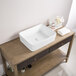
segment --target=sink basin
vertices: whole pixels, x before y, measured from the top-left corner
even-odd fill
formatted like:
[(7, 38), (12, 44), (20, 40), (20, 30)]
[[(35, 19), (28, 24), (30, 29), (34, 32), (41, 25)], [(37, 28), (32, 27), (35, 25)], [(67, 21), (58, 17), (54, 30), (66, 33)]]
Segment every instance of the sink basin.
[(54, 31), (50, 28), (45, 25), (41, 24), (37, 25), (33, 27), (23, 31), (19, 33), (20, 41), (31, 51), (35, 51), (41, 48), (54, 41), (56, 36), (56, 32)]

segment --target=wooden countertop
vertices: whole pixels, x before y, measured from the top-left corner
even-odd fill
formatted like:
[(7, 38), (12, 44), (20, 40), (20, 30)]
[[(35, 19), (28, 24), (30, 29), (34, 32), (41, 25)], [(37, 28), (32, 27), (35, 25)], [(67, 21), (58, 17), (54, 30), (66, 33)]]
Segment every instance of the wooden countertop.
[(61, 41), (65, 39), (70, 36), (74, 35), (74, 32), (71, 31), (70, 33), (64, 36), (63, 37), (57, 34), (55, 41), (43, 47), (36, 51), (32, 52), (20, 42), (19, 38), (17, 38), (13, 40), (8, 42), (1, 45), (0, 48), (2, 53), (5, 58), (10, 64), (15, 65), (33, 56), (43, 51), (48, 48)]

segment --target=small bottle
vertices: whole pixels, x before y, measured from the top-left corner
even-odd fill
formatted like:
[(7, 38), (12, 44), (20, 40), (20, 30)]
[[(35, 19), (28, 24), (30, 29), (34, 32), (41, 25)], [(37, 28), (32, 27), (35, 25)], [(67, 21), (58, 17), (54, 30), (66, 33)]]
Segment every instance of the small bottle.
[(28, 68), (32, 68), (32, 65), (30, 64), (29, 63)]
[(24, 73), (25, 71), (25, 66), (21, 71), (21, 73)]

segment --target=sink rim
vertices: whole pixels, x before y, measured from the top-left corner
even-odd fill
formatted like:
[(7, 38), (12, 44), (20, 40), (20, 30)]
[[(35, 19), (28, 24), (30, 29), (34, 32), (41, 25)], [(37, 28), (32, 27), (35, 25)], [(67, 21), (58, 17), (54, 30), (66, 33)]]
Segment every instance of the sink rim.
[[(22, 34), (23, 31), (19, 33), (19, 36), (23, 38), (23, 40), (20, 39), (21, 42), (24, 44), (25, 46), (32, 51), (35, 51), (47, 45), (47, 44), (51, 43), (51, 41), (53, 42), (55, 40), (56, 37), (56, 32), (54, 31), (50, 27), (48, 27), (45, 25), (48, 29), (51, 30), (50, 33), (52, 32), (52, 34), (50, 34), (51, 36), (47, 37), (46, 39), (40, 40), (38, 41), (39, 42), (33, 43), (34, 44), (31, 43), (27, 40), (27, 37), (24, 37)], [(28, 28), (27, 30), (24, 30), (25, 32), (27, 32), (27, 30), (31, 29), (31, 28)], [(32, 28), (37, 27), (39, 25), (32, 27)], [(52, 37), (55, 39), (52, 39)], [(46, 33), (48, 33), (47, 31)], [(37, 47), (37, 45), (39, 46)], [(41, 45), (41, 47), (39, 47)], [(36, 48), (38, 48), (38, 49), (36, 49)], [(35, 48), (36, 50), (34, 50)], [(41, 25), (41, 24), (40, 24)], [(43, 25), (43, 24), (42, 25)], [(33, 34), (32, 34), (33, 35)], [(48, 34), (49, 35), (49, 34)], [(25, 35), (26, 36), (26, 35)], [(29, 36), (29, 35), (28, 36)], [(53, 36), (54, 36), (54, 37)], [(52, 40), (51, 39), (52, 39)], [(44, 43), (44, 44), (43, 43)], [(39, 47), (39, 48), (38, 48)]]
[[(31, 28), (28, 28), (27, 30), (25, 30), (19, 33), (20, 36), (22, 36), (28, 44), (29, 43), (30, 45), (34, 46), (35, 44), (33, 44), (28, 41), (27, 37), (24, 36), (22, 36), (22, 34), (23, 32), (27, 32), (27, 30), (31, 29)], [(43, 41), (45, 41), (51, 38), (51, 36), (47, 37), (46, 39), (40, 40), (38, 42), (36, 42), (36, 45), (43, 42)], [(42, 24), (40, 24), (37, 26), (42, 25), (42, 26), (46, 26), (47, 28), (50, 30), (50, 34), (51, 32), (53, 33), (56, 34), (56, 32), (52, 30), (51, 28), (47, 27), (46, 25), (42, 25)], [(36, 26), (33, 26), (36, 27)], [(33, 28), (33, 27), (32, 27)], [(33, 35), (33, 34), (32, 34)], [(30, 36), (29, 37), (30, 37)]]

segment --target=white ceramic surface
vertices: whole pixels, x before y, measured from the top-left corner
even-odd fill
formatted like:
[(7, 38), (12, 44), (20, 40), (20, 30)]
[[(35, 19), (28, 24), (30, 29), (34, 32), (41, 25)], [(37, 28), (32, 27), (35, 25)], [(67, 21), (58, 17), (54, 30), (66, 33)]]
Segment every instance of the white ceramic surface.
[(46, 25), (40, 24), (38, 25), (37, 25), (33, 27), (23, 31), (19, 33), (20, 40), (26, 47), (32, 51), (35, 51), (44, 46), (45, 46), (50, 43), (54, 41), (56, 36), (56, 32), (52, 31), (51, 28), (47, 27)]

